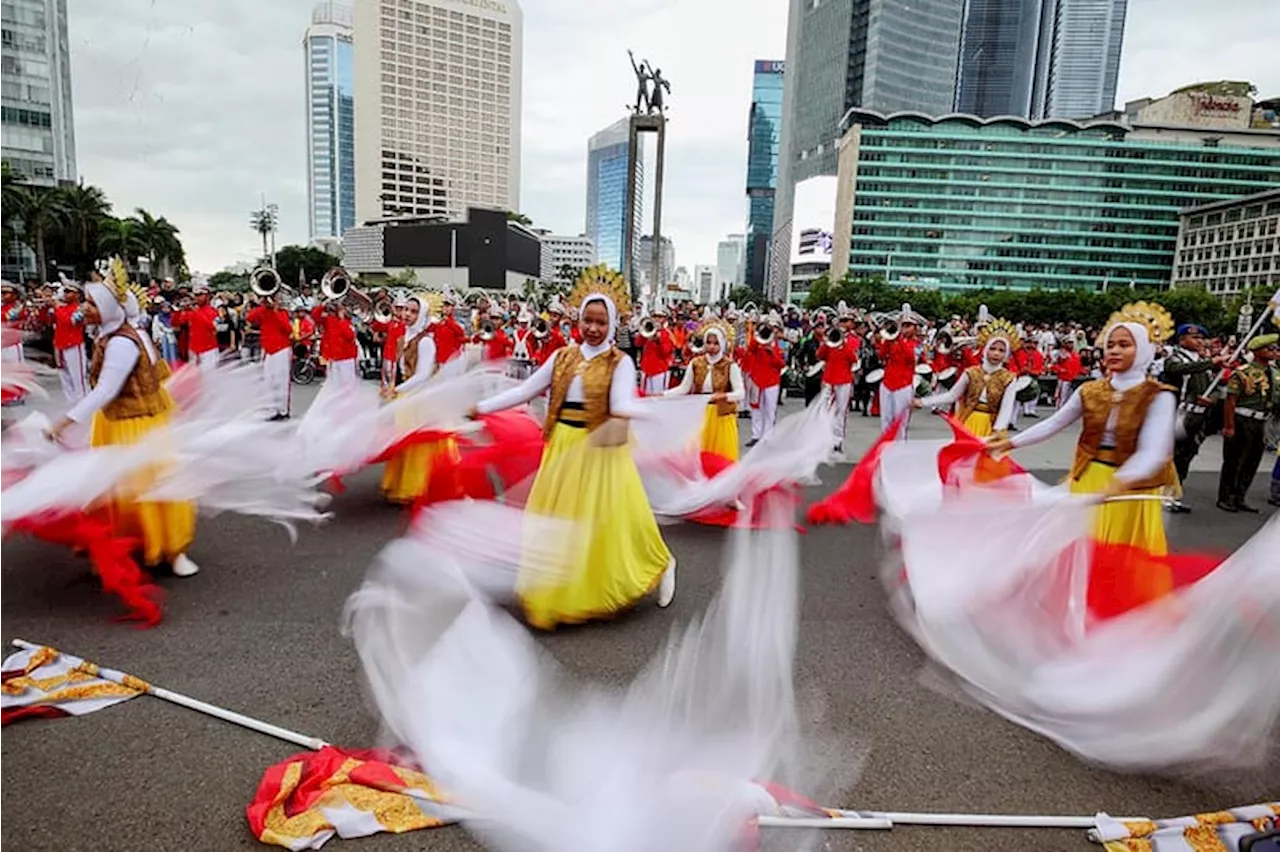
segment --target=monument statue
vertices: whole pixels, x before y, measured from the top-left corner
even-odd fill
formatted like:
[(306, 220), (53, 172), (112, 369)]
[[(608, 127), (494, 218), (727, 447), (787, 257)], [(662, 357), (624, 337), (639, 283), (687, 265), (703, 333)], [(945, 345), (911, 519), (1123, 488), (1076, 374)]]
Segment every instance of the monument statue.
[(632, 51), (627, 50), (637, 81), (637, 87), (635, 101), (632, 111), (636, 114), (662, 114), (664, 110), (664, 90), (668, 95), (671, 91), (669, 81), (663, 78), (660, 69), (654, 69), (646, 59), (637, 64)]

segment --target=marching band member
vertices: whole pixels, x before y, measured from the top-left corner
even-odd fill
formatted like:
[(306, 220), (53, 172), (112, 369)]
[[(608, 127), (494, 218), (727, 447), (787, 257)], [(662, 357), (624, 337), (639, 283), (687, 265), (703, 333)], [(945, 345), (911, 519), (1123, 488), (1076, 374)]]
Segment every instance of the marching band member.
[(193, 289), (195, 307), (176, 312), (171, 319), (172, 326), (176, 329), (186, 329), (188, 336), (188, 359), (194, 362), (203, 373), (217, 368), (220, 356), (217, 340), (218, 311), (210, 302), (210, 293), (207, 285), (197, 284)]
[[(989, 441), (992, 452), (1001, 453), (1044, 441), (1080, 419), (1084, 420), (1069, 478), (1071, 493), (1110, 496), (1123, 494), (1155, 495), (1178, 484), (1172, 461), (1176, 399), (1172, 389), (1147, 376), (1158, 346), (1172, 332), (1172, 317), (1159, 305), (1137, 302), (1112, 315), (1101, 336), (1105, 346), (1107, 377), (1084, 383), (1051, 418), (1018, 434)], [(1164, 558), (1168, 552), (1161, 501), (1157, 499), (1104, 502), (1097, 508), (1093, 539), (1110, 550), (1111, 556), (1092, 567), (1089, 589), (1089, 608), (1100, 617), (1114, 615), (1164, 595), (1172, 589), (1172, 574)]]
[(655, 332), (649, 337), (643, 339), (640, 362), (644, 396), (658, 396), (666, 391), (674, 354), (674, 344), (670, 331), (666, 328), (667, 309), (659, 304), (652, 312), (652, 320), (656, 326)]
[[(67, 281), (63, 286), (63, 302), (54, 308), (54, 320), (53, 342), (63, 391), (69, 403), (76, 404), (88, 391), (83, 309), (80, 304), (82, 289), (79, 283)], [(95, 270), (93, 277), (100, 280)]]
[[(1023, 339), (1021, 348), (1014, 353), (1014, 364), (1019, 376), (1030, 376), (1034, 382), (1038, 382), (1039, 378), (1044, 372), (1044, 356), (1038, 347), (1036, 337), (1030, 336)], [(1033, 418), (1039, 417), (1036, 412), (1038, 396), (1020, 405), (1020, 409), (1015, 409), (1014, 424), (1015, 428), (1020, 413)]]
[(553, 299), (548, 308), (548, 317), (546, 334), (542, 338), (536, 341), (535, 359), (539, 367), (544, 364), (560, 349), (568, 344), (562, 330), (564, 322), (564, 307), (557, 297)]
[(1244, 501), (1265, 450), (1265, 424), (1267, 417), (1280, 407), (1280, 371), (1273, 365), (1280, 356), (1280, 337), (1275, 333), (1256, 336), (1246, 344), (1253, 355), (1253, 362), (1235, 370), (1227, 383), (1222, 427), (1223, 443), (1223, 464), (1220, 475), (1217, 507), (1223, 511), (1257, 513), (1258, 509)]
[[(85, 322), (99, 327), (99, 335), (88, 371), (92, 387), (48, 433), (51, 440), (57, 440), (70, 425), (92, 421), (90, 441), (92, 446), (134, 444), (146, 440), (151, 432), (167, 423), (174, 403), (162, 385), (169, 371), (148, 340), (127, 319), (139, 312), (135, 296), (129, 291), (123, 263), (117, 258), (112, 263), (111, 282), (86, 284)], [(199, 567), (185, 554), (194, 537), (196, 518), (195, 504), (187, 502), (140, 502), (127, 492), (114, 495), (107, 510), (118, 535), (140, 539), (145, 563), (151, 567), (168, 561), (175, 576), (184, 577), (197, 573)]]
[(731, 332), (718, 322), (709, 322), (700, 329), (706, 350), (692, 359), (679, 386), (665, 392), (666, 397), (689, 394), (709, 394), (702, 434), (701, 448), (703, 452), (717, 455), (730, 461), (737, 461), (739, 457), (737, 418), (738, 404), (745, 396), (742, 370), (730, 356), (733, 346)]
[(292, 355), (292, 328), (288, 310), (279, 306), (277, 297), (273, 295), (267, 297), (248, 311), (245, 318), (247, 322), (258, 327), (260, 332), (260, 344), (264, 355), (262, 365), (264, 382), (272, 398), (274, 409), (272, 420), (284, 420), (290, 418), (290, 402)]
[[(20, 332), (28, 312), (20, 300), (21, 286), (3, 280), (0, 284), (0, 312), (0, 318), (4, 329)], [(25, 362), (25, 353), (20, 336), (0, 350), (0, 359), (6, 362)]]
[(482, 318), (472, 339), (472, 343), (481, 345), (484, 359), (490, 361), (504, 360), (510, 355), (512, 348), (511, 342), (499, 323), (491, 318), (487, 319)]
[(526, 378), (530, 374), (538, 341), (534, 334), (531, 325), (533, 321), (533, 315), (527, 306), (522, 305), (516, 319), (517, 324), (513, 337), (511, 357), (516, 363), (514, 377), (520, 379)]
[[(902, 414), (910, 414), (916, 378), (918, 334), (923, 318), (912, 310), (910, 304), (904, 303), (898, 317), (899, 331), (897, 337), (886, 337), (882, 331), (875, 344), (879, 357), (883, 364), (884, 374), (880, 384), (878, 399), (882, 431), (886, 429)], [(899, 441), (906, 439), (907, 429), (905, 424), (898, 434)]]
[(380, 372), (380, 388), (384, 390), (396, 384), (397, 364), (402, 343), (405, 339), (406, 327), (404, 316), (406, 309), (406, 300), (398, 296), (392, 306), (392, 316), (387, 320), (374, 319), (368, 326), (374, 333), (382, 335), (381, 367)]
[(443, 298), (442, 315), (434, 327), (434, 335), (437, 348), (437, 359), (440, 364), (447, 363), (462, 352), (468, 339), (465, 329), (456, 317), (457, 297), (450, 291), (446, 291)]
[(770, 326), (771, 331), (761, 340), (762, 335), (758, 333), (748, 340), (746, 362), (751, 383), (756, 390), (756, 399), (750, 410), (751, 414), (752, 434), (747, 446), (751, 447), (773, 434), (781, 389), (781, 378), (787, 362), (777, 341), (780, 326)]
[(630, 606), (657, 587), (660, 606), (668, 606), (675, 594), (675, 561), (661, 536), (625, 437), (609, 434), (620, 428), (625, 432), (625, 418), (644, 415), (635, 404), (636, 377), (634, 363), (613, 345), (619, 304), (627, 305), (626, 285), (616, 273), (606, 273), (596, 279), (581, 278), (570, 303), (581, 300), (580, 327), (585, 343), (566, 346), (521, 385), (478, 403), (476, 413), (492, 413), (520, 405), (550, 389), (544, 432), (547, 443), (525, 510), (547, 516), (584, 521), (589, 538), (570, 577), (552, 582), (540, 575), (520, 576), (518, 591), (529, 624), (542, 629), (610, 616)]
[(1074, 338), (1065, 335), (1061, 340), (1059, 349), (1053, 363), (1051, 371), (1057, 378), (1057, 383), (1055, 391), (1055, 408), (1059, 408), (1065, 403), (1071, 392), (1075, 381), (1084, 370), (1079, 356), (1074, 347)]
[[(1204, 357), (1206, 329), (1198, 324), (1185, 323), (1177, 327), (1176, 346), (1165, 360), (1161, 380), (1177, 389), (1180, 415), (1183, 419), (1183, 430), (1175, 437), (1174, 462), (1180, 483), (1185, 482), (1190, 466), (1206, 437), (1206, 418), (1215, 402), (1205, 397), (1211, 383), (1213, 370), (1226, 364), (1226, 356)], [(1174, 513), (1189, 513), (1191, 509), (1175, 498), (1168, 503), (1167, 508)]]
[(332, 381), (336, 385), (351, 385), (357, 383), (356, 361), (358, 353), (358, 343), (355, 329), (343, 304), (325, 303), (312, 307), (312, 318), (320, 335), (320, 356), (326, 363), (326, 384)]
[(949, 390), (911, 401), (914, 408), (930, 408), (958, 403), (956, 416), (968, 431), (979, 437), (1005, 433), (1012, 419), (1017, 400), (1011, 387), (1018, 377), (1005, 366), (1012, 352), (1016, 350), (1020, 343), (1015, 327), (1004, 320), (997, 320), (984, 326), (978, 333), (978, 343), (983, 355), (982, 365), (967, 368)]
[(838, 412), (834, 424), (834, 444), (836, 452), (842, 452), (846, 431), (846, 418), (848, 414), (854, 373), (860, 368), (860, 341), (845, 328), (851, 324), (853, 316), (846, 314), (840, 317), (840, 327), (833, 327), (822, 337), (816, 357), (824, 364), (822, 374), (823, 392), (828, 403)]
[[(403, 308), (406, 328), (401, 357), (401, 370), (405, 379), (401, 384), (382, 390), (384, 399), (393, 399), (426, 384), (436, 372), (439, 364), (437, 358), (438, 348), (434, 331), (437, 325), (428, 296), (414, 295), (407, 299)], [(381, 489), (386, 501), (397, 504), (410, 504), (425, 493), (429, 485), (433, 459), (441, 451), (449, 451), (451, 442), (418, 443), (401, 450), (386, 462), (381, 483)]]

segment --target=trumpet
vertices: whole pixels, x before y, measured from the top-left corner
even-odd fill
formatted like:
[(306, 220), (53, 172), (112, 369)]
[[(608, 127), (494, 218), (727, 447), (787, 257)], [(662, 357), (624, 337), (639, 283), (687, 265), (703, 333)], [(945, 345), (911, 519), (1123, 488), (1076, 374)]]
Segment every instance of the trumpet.
[(658, 330), (657, 322), (651, 318), (647, 317), (641, 322), (639, 333), (640, 336), (647, 339), (655, 336)]
[(773, 341), (775, 330), (772, 325), (765, 324), (756, 327), (754, 336), (757, 343), (763, 346), (769, 346)]
[(535, 338), (541, 339), (545, 338), (549, 335), (550, 331), (549, 325), (546, 319), (538, 317), (533, 324), (532, 328), (532, 332)]

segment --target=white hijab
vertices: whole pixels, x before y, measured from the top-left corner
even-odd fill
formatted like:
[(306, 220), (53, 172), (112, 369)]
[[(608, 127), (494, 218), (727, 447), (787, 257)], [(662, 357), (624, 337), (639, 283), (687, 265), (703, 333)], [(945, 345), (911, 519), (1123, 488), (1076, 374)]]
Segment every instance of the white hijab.
[(594, 301), (602, 302), (605, 306), (608, 314), (609, 328), (606, 339), (599, 347), (592, 347), (584, 342), (581, 348), (586, 355), (594, 355), (606, 350), (614, 344), (618, 320), (617, 310), (611, 299), (603, 294), (597, 293), (591, 295), (584, 299), (579, 308), (579, 318), (584, 313), (587, 306)]
[[(984, 346), (981, 355), (981, 367), (985, 373), (990, 374), (1004, 368), (1004, 367), (1012, 353), (1013, 347), (1012, 341), (1006, 336), (1002, 335), (993, 335)], [(1003, 341), (1006, 345), (1006, 352), (1004, 357), (998, 364), (992, 365), (988, 360), (987, 356), (989, 348), (997, 341)]]
[[(100, 320), (99, 324), (100, 334), (105, 335), (113, 333), (123, 325), (127, 318), (126, 308), (119, 302), (109, 286), (100, 282), (90, 282), (85, 287), (86, 295), (94, 304), (100, 315)], [(132, 293), (127, 293), (128, 299), (133, 299)], [(136, 311), (136, 300), (134, 302)]]
[(720, 343), (720, 349), (718, 354), (713, 356), (707, 353), (707, 357), (708, 363), (713, 364), (717, 363), (725, 356), (727, 349), (727, 343), (723, 331), (717, 327), (708, 328), (704, 335), (704, 339), (708, 337), (714, 336), (718, 338)]
[(416, 295), (412, 295), (406, 298), (404, 303), (415, 302), (419, 305), (419, 311), (418, 316), (414, 323), (406, 329), (405, 336), (406, 342), (410, 340), (422, 332), (428, 325), (431, 319), (429, 306), (426, 300), (420, 296)]
[(1146, 326), (1136, 322), (1120, 322), (1108, 329), (1103, 347), (1117, 328), (1124, 328), (1130, 332), (1135, 342), (1136, 350), (1134, 362), (1128, 370), (1110, 377), (1113, 386), (1119, 389), (1126, 389), (1136, 385), (1146, 378), (1149, 369), (1155, 358), (1156, 348), (1150, 340)]

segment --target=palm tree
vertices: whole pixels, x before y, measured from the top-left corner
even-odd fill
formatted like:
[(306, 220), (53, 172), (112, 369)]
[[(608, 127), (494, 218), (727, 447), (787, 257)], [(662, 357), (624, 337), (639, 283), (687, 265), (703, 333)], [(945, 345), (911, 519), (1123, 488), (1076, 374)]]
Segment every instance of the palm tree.
[(5, 208), (22, 219), (24, 228), (23, 241), (35, 251), (37, 258), (36, 277), (41, 281), (47, 280), (48, 264), (46, 242), (65, 222), (65, 214), (61, 194), (51, 189), (21, 186), (10, 189), (10, 198), (4, 199)]
[(139, 234), (143, 248), (143, 252), (148, 257), (150, 273), (153, 277), (159, 275), (163, 263), (177, 267), (184, 260), (184, 254), (178, 235), (178, 229), (164, 217), (156, 217), (141, 207), (135, 210)]
[(131, 217), (123, 218), (107, 217), (100, 224), (98, 234), (98, 249), (107, 256), (119, 256), (125, 263), (127, 267), (132, 267), (140, 254), (144, 253), (145, 249), (140, 234), (140, 223)]
[(86, 185), (82, 182), (77, 185), (64, 187), (59, 190), (65, 210), (65, 222), (68, 232), (68, 244), (75, 247), (75, 273), (82, 278), (100, 257), (98, 237), (103, 222), (110, 217), (111, 205), (101, 188)]

